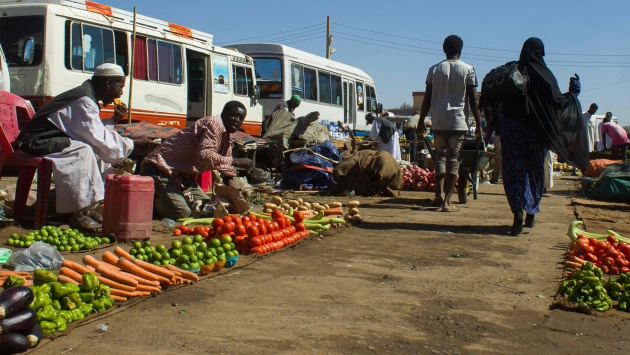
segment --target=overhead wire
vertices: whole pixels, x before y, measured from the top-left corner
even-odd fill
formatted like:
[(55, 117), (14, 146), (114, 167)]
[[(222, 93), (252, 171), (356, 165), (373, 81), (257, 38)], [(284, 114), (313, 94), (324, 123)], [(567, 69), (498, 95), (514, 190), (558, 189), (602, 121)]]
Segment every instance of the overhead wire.
[(304, 26), (298, 29), (295, 29), (278, 32), (270, 34), (257, 36), (227, 41), (217, 43), (217, 45), (225, 44), (230, 43), (237, 43), (254, 39), (256, 39), (268, 37), (273, 37), (281, 34), (288, 33), (294, 33), (297, 31), (302, 31), (311, 28), (321, 26), (327, 26), (324, 24), (314, 24), (316, 25)]

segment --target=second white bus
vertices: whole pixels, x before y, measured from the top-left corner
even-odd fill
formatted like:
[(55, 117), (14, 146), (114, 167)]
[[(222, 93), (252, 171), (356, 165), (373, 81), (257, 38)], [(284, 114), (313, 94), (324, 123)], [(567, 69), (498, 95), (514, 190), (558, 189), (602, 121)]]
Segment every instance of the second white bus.
[(371, 77), (361, 69), (280, 44), (255, 43), (227, 45), (226, 47), (233, 48), (255, 59), (255, 70), (256, 80), (260, 90), (260, 101), (264, 108), (264, 114), (267, 118), (278, 104), (289, 99), (292, 95), (297, 94), (302, 98), (302, 103), (296, 110), (296, 116), (302, 116), (314, 111), (320, 111), (320, 119), (335, 122), (340, 121), (358, 131), (363, 131), (367, 130), (365, 115), (370, 112), (377, 113), (377, 100), (375, 83)]

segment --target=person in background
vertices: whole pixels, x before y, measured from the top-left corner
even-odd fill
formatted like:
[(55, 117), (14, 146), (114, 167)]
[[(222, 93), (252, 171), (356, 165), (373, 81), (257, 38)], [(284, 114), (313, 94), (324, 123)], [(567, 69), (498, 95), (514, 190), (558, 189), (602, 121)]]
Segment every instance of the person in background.
[(429, 68), (426, 80), (426, 93), (422, 106), (417, 130), (420, 135), (426, 131), (424, 121), (430, 110), (435, 146), (436, 172), (436, 193), (435, 198), (430, 204), (435, 207), (441, 207), (443, 212), (454, 212), (458, 210), (450, 201), (456, 184), (459, 170), (459, 162), (461, 149), (468, 127), (464, 111), (465, 103), (468, 102), (470, 110), (473, 114), (476, 125), (475, 134), (479, 139), (481, 135), (481, 125), (479, 113), (477, 108), (476, 93), (477, 80), (474, 68), (460, 60), (463, 43), (462, 39), (454, 34), (445, 38), (443, 45), (443, 50), (447, 59)]
[(585, 123), (587, 123), (588, 130), (589, 148), (591, 152), (595, 150), (595, 144), (597, 141), (596, 129), (595, 124), (596, 126), (596, 120), (593, 116), (596, 112), (599, 106), (595, 103), (592, 103), (587, 111), (582, 114), (582, 118)]
[[(125, 82), (125, 75), (122, 68), (118, 65), (107, 63), (96, 68), (91, 79), (87, 80), (80, 86), (57, 96), (40, 108), (20, 132), (16, 139), (20, 151), (36, 156), (40, 156), (52, 162), (54, 182), (57, 196), (56, 203), (56, 213), (71, 213), (69, 225), (84, 232), (101, 232), (102, 215), (93, 209), (104, 199), (104, 185), (101, 167), (102, 162), (113, 164), (121, 161), (131, 153), (134, 146), (133, 141), (104, 126), (99, 115), (100, 108), (99, 102), (106, 106), (112, 103), (122, 95)], [(122, 103), (115, 107), (112, 121), (119, 122), (127, 113), (126, 106)]]
[[(512, 235), (520, 235), (525, 227), (531, 228), (535, 226), (534, 217), (540, 210), (539, 206), (545, 187), (544, 163), (548, 148), (563, 139), (557, 135), (552, 135), (551, 130), (557, 123), (558, 112), (566, 102), (564, 97), (553, 74), (546, 65), (544, 58), (544, 43), (538, 38), (528, 38), (523, 45), (518, 64), (525, 67), (529, 76), (526, 98), (519, 97), (503, 103), (501, 119), (501, 132), (503, 184), (507, 199), (514, 217), (512, 226), (508, 233)], [(523, 209), (527, 215), (523, 226)]]
[(399, 136), (397, 131), (395, 125), (386, 118), (376, 117), (371, 113), (368, 113), (365, 118), (367, 123), (372, 125), (369, 136), (371, 140), (375, 140), (378, 144), (379, 149), (389, 152), (396, 160), (401, 160), (401, 155), (399, 141)]
[(294, 121), (295, 117), (295, 112), (294, 114), (295, 109), (299, 107), (301, 103), (301, 99), (299, 95), (292, 95), (290, 99), (277, 105), (272, 112), (272, 114), (263, 122), (262, 133), (263, 135), (269, 128), (272, 122), (274, 114), (279, 111), (286, 111), (292, 114)]
[(229, 101), (223, 108), (221, 115), (202, 118), (196, 121), (194, 125), (187, 127), (167, 138), (144, 159), (141, 166), (140, 174), (153, 177), (155, 184), (154, 211), (159, 217), (175, 219), (190, 217), (196, 209), (209, 202), (209, 197), (199, 186), (196, 181), (196, 175), (211, 170), (218, 170), (226, 181), (236, 176), (234, 166), (249, 169), (253, 167), (253, 162), (246, 158), (232, 158), (232, 148), (230, 135), (238, 130), (246, 117), (247, 111), (244, 105), (237, 101)]
[(606, 145), (606, 140), (602, 139), (604, 142), (604, 150), (608, 150), (610, 147), (611, 154), (610, 159), (627, 161), (627, 157), (628, 135), (622, 126), (611, 121), (612, 117), (612, 113), (608, 111), (601, 125), (601, 132), (604, 139), (607, 136), (611, 138), (611, 146)]
[[(490, 143), (491, 137), (493, 140), (494, 151), (493, 158), (493, 168), (490, 180), (490, 183), (497, 184), (502, 178), (502, 165), (501, 152), (500, 129), (500, 122), (499, 115), (491, 105), (483, 106), (483, 111), (486, 122), (486, 136), (485, 141)], [(495, 137), (492, 138), (493, 133)]]
[(596, 145), (596, 150), (598, 151), (602, 151), (606, 150), (605, 147), (611, 147), (612, 145), (612, 140), (610, 136), (604, 136), (601, 131), (603, 123), (606, 118), (609, 118), (609, 120), (612, 120), (612, 114), (611, 112), (607, 112), (605, 116), (603, 121), (598, 124), (598, 139)]
[(416, 162), (417, 138), (417, 130), (418, 122), (420, 115), (420, 111), (415, 111), (410, 118), (405, 124), (403, 129), (403, 133), (407, 141), (409, 147), (410, 157), (411, 162)]

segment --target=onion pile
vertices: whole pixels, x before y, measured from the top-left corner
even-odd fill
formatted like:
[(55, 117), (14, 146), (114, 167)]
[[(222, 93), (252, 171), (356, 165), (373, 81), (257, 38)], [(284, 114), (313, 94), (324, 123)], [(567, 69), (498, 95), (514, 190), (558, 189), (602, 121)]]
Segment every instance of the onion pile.
[(436, 188), (435, 172), (434, 170), (424, 169), (416, 165), (408, 165), (402, 168), (403, 176), (403, 190), (425, 191), (429, 191), (434, 192)]

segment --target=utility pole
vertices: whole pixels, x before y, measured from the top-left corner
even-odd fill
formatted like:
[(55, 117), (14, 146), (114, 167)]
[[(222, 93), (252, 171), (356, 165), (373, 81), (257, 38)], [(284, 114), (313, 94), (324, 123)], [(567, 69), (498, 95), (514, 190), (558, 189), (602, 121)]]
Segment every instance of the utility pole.
[(330, 16), (327, 16), (327, 25), (326, 44), (326, 58), (330, 60), (332, 37), (330, 33)]

